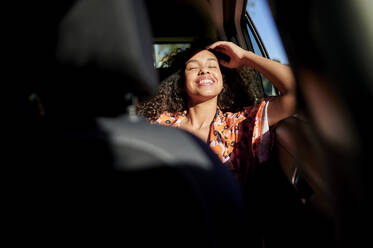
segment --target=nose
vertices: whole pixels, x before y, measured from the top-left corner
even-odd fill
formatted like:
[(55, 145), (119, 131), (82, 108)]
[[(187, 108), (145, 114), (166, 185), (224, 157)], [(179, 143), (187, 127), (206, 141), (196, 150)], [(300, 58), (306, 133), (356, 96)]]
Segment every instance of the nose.
[(209, 68), (203, 67), (202, 66), (198, 74), (201, 75), (208, 74), (206, 73), (210, 74), (209, 70), (207, 69)]

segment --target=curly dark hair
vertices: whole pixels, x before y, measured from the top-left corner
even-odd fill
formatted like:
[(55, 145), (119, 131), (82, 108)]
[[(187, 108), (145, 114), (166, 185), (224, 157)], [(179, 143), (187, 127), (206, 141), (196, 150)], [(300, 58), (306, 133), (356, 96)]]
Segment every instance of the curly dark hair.
[[(158, 92), (155, 96), (150, 99), (148, 99), (137, 105), (137, 114), (144, 116), (147, 119), (152, 122), (159, 118), (160, 115), (165, 112), (174, 113), (181, 112), (188, 108), (187, 96), (184, 83), (185, 81), (185, 73), (184, 75), (185, 64), (188, 59), (198, 52), (204, 49), (209, 43), (196, 42), (191, 45), (191, 47), (184, 49), (180, 49), (180, 48), (169, 54), (166, 61), (159, 70), (163, 71), (160, 75), (161, 81)], [(255, 100), (253, 96), (250, 92), (249, 85), (243, 81), (236, 69), (230, 69), (220, 66), (223, 77), (223, 89), (218, 98), (218, 107), (224, 112), (236, 112), (240, 110), (244, 107), (252, 105)], [(223, 55), (211, 50), (219, 59)]]

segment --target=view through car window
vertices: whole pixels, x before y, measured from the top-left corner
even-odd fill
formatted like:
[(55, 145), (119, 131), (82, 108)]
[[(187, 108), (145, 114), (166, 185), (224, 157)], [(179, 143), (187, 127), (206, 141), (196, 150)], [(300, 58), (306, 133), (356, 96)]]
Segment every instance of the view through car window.
[[(246, 25), (248, 32), (251, 44), (254, 52), (259, 55), (264, 56), (264, 55), (258, 43), (258, 37), (262, 43), (263, 43), (266, 55), (271, 59), (275, 61), (279, 62), (283, 64), (288, 64), (288, 59), (275, 24), (269, 7), (266, 0), (248, 0), (246, 10), (248, 14), (250, 19), (255, 26), (255, 31), (257, 36), (254, 35), (252, 29), (248, 23)], [(271, 96), (278, 95), (274, 87), (269, 80), (262, 76), (263, 90), (267, 96)]]
[(288, 59), (278, 32), (269, 7), (266, 0), (248, 0), (247, 7), (246, 9), (258, 32), (263, 43), (268, 53), (269, 58), (277, 61), (283, 64), (288, 64)]
[(153, 50), (154, 64), (155, 68), (159, 68), (163, 66), (161, 65), (164, 65), (165, 59), (166, 59), (168, 54), (170, 54), (178, 49), (184, 49), (190, 47), (190, 44), (188, 43), (164, 43), (160, 44), (153, 44)]

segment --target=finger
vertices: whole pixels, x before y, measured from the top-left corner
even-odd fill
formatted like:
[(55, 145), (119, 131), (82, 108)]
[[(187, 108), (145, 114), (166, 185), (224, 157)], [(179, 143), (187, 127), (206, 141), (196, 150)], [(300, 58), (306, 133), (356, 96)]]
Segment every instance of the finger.
[(207, 45), (207, 49), (215, 49), (216, 47), (224, 45), (225, 42), (223, 41), (218, 41), (214, 43), (208, 46)]
[(225, 48), (225, 47), (219, 46), (215, 47), (213, 50), (221, 51), (226, 49)]
[(225, 49), (221, 47), (217, 47), (213, 49), (209, 49), (210, 51), (215, 52), (220, 52), (225, 53)]
[(228, 67), (229, 63), (230, 62), (224, 61), (226, 60), (219, 59), (219, 62), (222, 66), (227, 67)]

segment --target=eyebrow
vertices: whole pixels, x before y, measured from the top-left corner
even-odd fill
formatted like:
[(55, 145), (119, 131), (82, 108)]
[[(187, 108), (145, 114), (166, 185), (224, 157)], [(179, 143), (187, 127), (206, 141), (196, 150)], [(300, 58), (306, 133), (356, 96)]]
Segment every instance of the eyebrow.
[[(190, 59), (192, 60), (188, 60), (185, 64), (186, 65), (191, 62), (197, 62), (198, 64), (199, 61), (195, 59)], [(210, 57), (212, 58), (208, 58), (207, 61), (216, 61), (217, 63), (217, 59)]]

